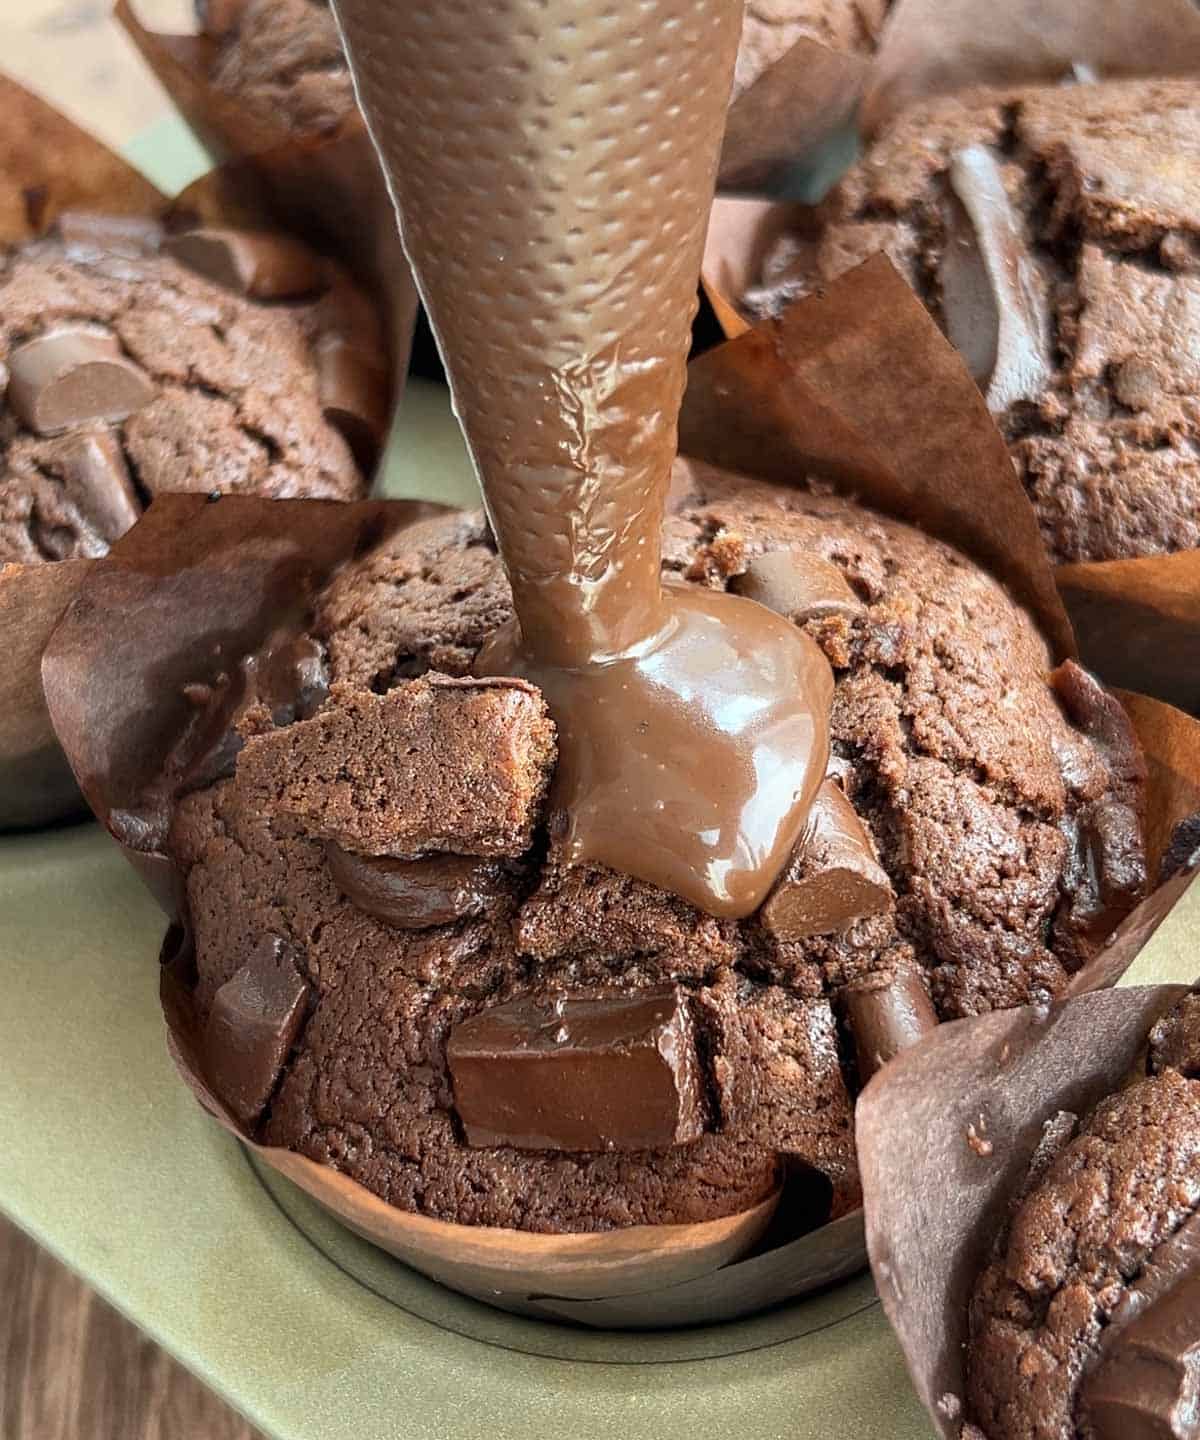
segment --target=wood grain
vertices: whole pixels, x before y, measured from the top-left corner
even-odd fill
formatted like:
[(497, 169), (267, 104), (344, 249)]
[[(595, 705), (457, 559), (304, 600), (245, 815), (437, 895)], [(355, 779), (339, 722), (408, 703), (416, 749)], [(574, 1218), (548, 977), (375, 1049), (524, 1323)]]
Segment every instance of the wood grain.
[(257, 1432), (16, 1228), (0, 1220), (0, 1440), (259, 1440)]

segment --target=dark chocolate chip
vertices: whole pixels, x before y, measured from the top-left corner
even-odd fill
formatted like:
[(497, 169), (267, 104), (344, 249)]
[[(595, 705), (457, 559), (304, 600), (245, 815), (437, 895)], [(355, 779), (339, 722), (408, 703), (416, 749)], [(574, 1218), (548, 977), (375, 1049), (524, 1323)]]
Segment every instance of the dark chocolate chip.
[(659, 986), (642, 990), (585, 991), (511, 1001), (482, 1012), (453, 1029), (446, 1049), (456, 1106), (471, 1146), (578, 1151), (655, 1150), (692, 1142), (704, 1131), (703, 1080), (690, 1013), (679, 986)]
[(1162, 884), (1178, 871), (1200, 865), (1200, 810), (1179, 821), (1174, 827), (1160, 863), (1158, 884)]
[(94, 325), (66, 324), (17, 346), (9, 355), (10, 381), (7, 393), (8, 404), (27, 427), (41, 434), (52, 434), (93, 422), (121, 420), (147, 405), (156, 392), (147, 373), (121, 353), (117, 339), (108, 331)]
[(808, 831), (759, 913), (762, 925), (778, 939), (788, 941), (841, 932), (858, 919), (887, 912), (895, 903), (890, 881), (878, 861), (873, 842), (838, 785), (827, 779), (821, 786), (810, 810)]
[(994, 411), (1002, 411), (1021, 399), (1036, 400), (1050, 380), (1049, 316), (1044, 281), (1029, 251), (1007, 195), (995, 157), (985, 146), (973, 145), (954, 155), (949, 171), (950, 189), (945, 204), (946, 242), (939, 270), (943, 314), (949, 339), (955, 344)]
[(333, 880), (354, 906), (385, 923), (402, 929), (423, 929), (482, 914), (511, 888), (510, 871), (496, 862), (442, 853), (415, 860), (398, 860), (354, 855), (332, 842), (326, 842), (326, 855)]
[(729, 586), (735, 593), (755, 601), (799, 624), (811, 619), (837, 615), (853, 620), (864, 613), (864, 607), (838, 568), (819, 557), (806, 552), (790, 550), (769, 552), (752, 560), (743, 573), (733, 578)]
[(1193, 994), (1186, 997), (1155, 1023), (1149, 1035), (1148, 1069), (1154, 1074), (1169, 1068), (1176, 1069), (1189, 1078), (1200, 1079), (1200, 994)]
[(366, 352), (341, 335), (329, 334), (322, 337), (314, 346), (319, 396), (326, 420), (343, 435), (362, 471), (367, 474), (374, 469), (387, 432), (388, 414), (388, 395), (387, 374), (374, 354)]
[(203, 228), (168, 236), (162, 244), (163, 251), (201, 275), (240, 295), (262, 300), (289, 299), (312, 293), (324, 284), (324, 270), (320, 258), (303, 243), (289, 236), (267, 232), (227, 229)]
[(1096, 1440), (1195, 1440), (1200, 1402), (1200, 1219), (1194, 1215), (1169, 1239), (1156, 1249), (1150, 1261), (1121, 1298), (1101, 1339), (1101, 1357), (1083, 1379), (1080, 1390), (1081, 1431)]
[(304, 1021), (309, 987), (295, 964), (295, 952), (278, 936), (264, 937), (250, 958), (216, 993), (201, 1037), (205, 1072), (214, 1089), (238, 1120), (250, 1127), (266, 1106)]
[(847, 988), (841, 995), (848, 1028), (853, 1039), (860, 1082), (865, 1083), (872, 1075), (902, 1050), (916, 1043), (937, 1026), (938, 1018), (923, 980), (914, 971), (903, 971), (891, 976), (875, 976)]
[(137, 522), (140, 508), (121, 445), (113, 432), (105, 428), (70, 434), (53, 443), (46, 454), (45, 463), (59, 475), (65, 493), (83, 516), (106, 541), (113, 543)]

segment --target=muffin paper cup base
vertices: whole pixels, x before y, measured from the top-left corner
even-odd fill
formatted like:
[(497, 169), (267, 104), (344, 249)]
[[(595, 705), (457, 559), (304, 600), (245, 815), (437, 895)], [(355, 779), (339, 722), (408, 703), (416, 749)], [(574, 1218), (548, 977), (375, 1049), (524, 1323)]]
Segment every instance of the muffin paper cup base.
[(1042, 1011), (1027, 1008), (946, 1024), (915, 1049), (901, 1054), (868, 1085), (857, 1103), (856, 1134), (865, 1195), (867, 1244), (881, 1301), (899, 1338), (914, 1385), (937, 1430), (948, 1440), (957, 1440), (961, 1426), (969, 1292), (1024, 1178), (1046, 1122), (1064, 1110), (1081, 1116), (1120, 1085), (1138, 1058), (1152, 1022), (1188, 991), (1184, 985), (1131, 988), (1081, 996)]
[[(787, 484), (821, 469), (878, 508), (912, 520), (996, 567), (1033, 608), (1061, 650), (1070, 653), (1071, 638), (1029, 510), (992, 421), (961, 361), (887, 262), (880, 260), (831, 287), (824, 298), (795, 307), (784, 326), (764, 326), (693, 361), (680, 437), (690, 460), (723, 464)], [(94, 566), (47, 647), (42, 675), (53, 720), (89, 802), (110, 831), (129, 837), (121, 812), (136, 810), (187, 710), (182, 685), (210, 680), (282, 624), (298, 623), (316, 590), (341, 562), (362, 554), (431, 509), (418, 502), (325, 503), (174, 496), (158, 500), (106, 560)], [(760, 1254), (743, 1255), (770, 1218), (764, 1209), (701, 1226), (651, 1227), (596, 1236), (544, 1237), (429, 1221), (389, 1207), (343, 1175), (290, 1153), (264, 1148), (262, 1157), (359, 1231), (434, 1277), (483, 1299), (528, 1313), (600, 1327), (652, 1327), (726, 1320), (805, 1294), (853, 1274), (865, 1261), (861, 1211), (799, 1236), (786, 1234), (787, 1197)], [(1132, 712), (1150, 754), (1149, 831), (1159, 847), (1200, 790), (1200, 725), (1140, 696)], [(1183, 881), (1158, 889), (1072, 983), (1079, 990), (1113, 984), (1175, 902)], [(220, 1111), (195, 1060), (186, 994), (169, 971), (163, 993), (177, 1064), (209, 1109)], [(168, 900), (179, 893), (167, 857), (152, 850), (126, 852)], [(914, 384), (929, 398), (930, 424), (913, 429), (910, 411)]]

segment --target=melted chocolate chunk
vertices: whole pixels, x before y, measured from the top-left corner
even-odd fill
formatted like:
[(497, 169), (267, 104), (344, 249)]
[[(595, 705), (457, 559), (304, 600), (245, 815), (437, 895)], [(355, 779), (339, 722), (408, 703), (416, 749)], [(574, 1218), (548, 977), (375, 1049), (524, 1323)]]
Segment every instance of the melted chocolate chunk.
[(296, 966), (293, 950), (277, 936), (264, 937), (248, 961), (216, 993), (203, 1031), (201, 1043), (207, 1079), (238, 1120), (252, 1126), (266, 1105), (304, 1021), (309, 987)]
[(1028, 250), (992, 151), (974, 144), (955, 155), (949, 170), (950, 191), (945, 210), (947, 241), (940, 269), (943, 312), (948, 336), (960, 350), (992, 409), (1002, 410), (1020, 399), (1037, 400), (1050, 379), (1049, 319), (1044, 282)]
[(324, 850), (334, 882), (357, 908), (394, 927), (405, 929), (425, 929), (481, 915), (512, 889), (511, 871), (496, 862), (449, 854), (438, 854), (414, 860), (399, 860), (355, 855), (328, 841)]
[(864, 607), (838, 568), (817, 556), (799, 551), (773, 551), (753, 559), (742, 574), (735, 576), (729, 586), (734, 592), (758, 603), (798, 624), (817, 618), (840, 616), (852, 621), (865, 613)]
[(207, 228), (188, 231), (167, 237), (162, 244), (163, 251), (204, 277), (240, 295), (261, 300), (293, 299), (319, 290), (324, 282), (324, 272), (320, 259), (303, 243), (289, 236), (268, 232)]
[(366, 351), (341, 335), (332, 334), (322, 337), (314, 346), (319, 396), (325, 418), (343, 435), (361, 469), (368, 472), (373, 468), (386, 435), (388, 418), (388, 387), (386, 371), (380, 366), (376, 355)]
[(823, 783), (810, 810), (808, 833), (760, 913), (762, 925), (779, 940), (790, 941), (820, 935), (840, 933), (856, 920), (889, 911), (895, 903), (890, 881), (879, 863), (873, 843), (839, 786), (828, 780)]
[(1180, 821), (1173, 828), (1170, 839), (1160, 861), (1158, 884), (1162, 884), (1179, 870), (1197, 865), (1200, 861), (1200, 812), (1196, 812)]
[(1155, 1023), (1150, 1032), (1148, 1064), (1152, 1073), (1159, 1073), (1168, 1068), (1176, 1069), (1189, 1078), (1200, 1079), (1200, 993), (1187, 997)]
[(488, 1009), (453, 1029), (447, 1047), (456, 1107), (471, 1146), (578, 1151), (659, 1150), (698, 1140), (705, 1127), (704, 1085), (692, 1022), (683, 992), (676, 986), (657, 986), (641, 990), (581, 991), (541, 999), (523, 998)]
[(65, 436), (50, 448), (43, 463), (58, 470), (65, 493), (82, 515), (107, 542), (113, 543), (137, 521), (140, 508), (119, 440), (111, 430), (104, 428)]
[(1195, 1440), (1200, 1434), (1200, 1217), (1193, 1215), (1171, 1238), (1159, 1246), (1141, 1274), (1123, 1295), (1102, 1338), (1100, 1359), (1082, 1381), (1079, 1406), (1091, 1440)]
[(41, 434), (53, 434), (92, 422), (123, 420), (153, 400), (155, 388), (144, 371), (121, 353), (117, 340), (109, 331), (93, 325), (65, 324), (14, 348), (9, 357), (10, 379), (6, 399), (24, 425)]
[(914, 971), (904, 971), (891, 976), (875, 976), (847, 988), (841, 997), (847, 1024), (853, 1040), (860, 1082), (864, 1083), (900, 1051), (916, 1043), (938, 1025), (938, 1018), (923, 979)]

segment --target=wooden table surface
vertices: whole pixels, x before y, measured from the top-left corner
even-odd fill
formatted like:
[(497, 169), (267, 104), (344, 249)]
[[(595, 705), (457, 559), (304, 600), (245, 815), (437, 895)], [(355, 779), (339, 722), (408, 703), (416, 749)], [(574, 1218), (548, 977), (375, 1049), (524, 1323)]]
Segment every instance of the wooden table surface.
[[(0, 1440), (255, 1440), (256, 1432), (19, 1231), (0, 1220)], [(6, 71), (116, 148), (168, 112), (170, 102), (110, 16), (111, 0), (0, 0), (0, 63)], [(139, 13), (162, 28), (187, 28), (187, 0), (137, 0)]]

